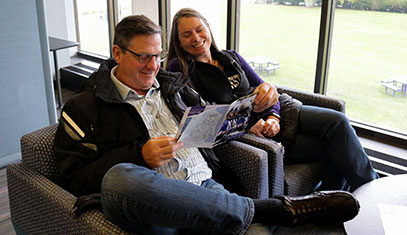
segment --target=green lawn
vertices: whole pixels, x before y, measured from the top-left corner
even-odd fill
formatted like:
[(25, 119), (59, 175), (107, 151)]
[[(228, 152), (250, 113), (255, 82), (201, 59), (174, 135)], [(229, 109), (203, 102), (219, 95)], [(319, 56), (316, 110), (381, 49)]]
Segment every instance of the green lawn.
[[(328, 95), (345, 100), (347, 114), (351, 119), (361, 121), (399, 132), (407, 134), (407, 122), (403, 119), (407, 117), (407, 97), (396, 98), (385, 94), (385, 89), (379, 82), (395, 75), (407, 75), (407, 14), (336, 9), (335, 13), (333, 39), (329, 69)], [(321, 8), (308, 8), (297, 6), (288, 6), (265, 4), (242, 4), (240, 27), (240, 53), (246, 58), (257, 55), (262, 55), (270, 57), (280, 62), (280, 69), (274, 75), (262, 78), (276, 84), (292, 87), (312, 92), (315, 76)]]

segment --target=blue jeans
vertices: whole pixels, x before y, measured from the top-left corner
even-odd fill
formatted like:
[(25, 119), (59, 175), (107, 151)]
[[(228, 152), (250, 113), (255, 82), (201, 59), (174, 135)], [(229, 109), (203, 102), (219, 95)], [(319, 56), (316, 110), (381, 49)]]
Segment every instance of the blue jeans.
[(286, 148), (285, 157), (285, 164), (291, 164), (317, 162), (321, 162), (324, 164), (321, 185), (318, 190), (335, 190), (339, 189), (352, 191), (365, 183), (378, 178), (378, 174), (374, 170), (354, 130), (346, 116), (342, 113), (334, 110), (320, 107), (303, 105), (299, 114), (299, 124), (294, 143)]
[(242, 234), (248, 229), (254, 214), (254, 205), (252, 200), (227, 191), (222, 185), (211, 179), (206, 181), (200, 186), (184, 181), (166, 178), (152, 170), (129, 163), (121, 163), (111, 168), (105, 175), (102, 182), (102, 205), (105, 216), (112, 222), (125, 229), (144, 234), (177, 234), (179, 228), (197, 230), (207, 234)]

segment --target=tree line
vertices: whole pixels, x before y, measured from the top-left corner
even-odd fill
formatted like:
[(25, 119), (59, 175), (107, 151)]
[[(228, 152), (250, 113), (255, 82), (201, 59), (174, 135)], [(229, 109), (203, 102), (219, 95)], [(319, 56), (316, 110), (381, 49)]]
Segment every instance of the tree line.
[[(383, 11), (390, 12), (407, 13), (407, 0), (337, 0), (336, 2), (338, 8), (349, 9), (362, 10)], [(322, 1), (323, 0), (274, 0), (272, 1), (266, 1), (269, 3), (273, 2), (274, 3), (285, 4), (300, 5), (304, 5), (304, 2), (307, 1), (307, 2), (312, 1), (314, 6), (320, 6)]]

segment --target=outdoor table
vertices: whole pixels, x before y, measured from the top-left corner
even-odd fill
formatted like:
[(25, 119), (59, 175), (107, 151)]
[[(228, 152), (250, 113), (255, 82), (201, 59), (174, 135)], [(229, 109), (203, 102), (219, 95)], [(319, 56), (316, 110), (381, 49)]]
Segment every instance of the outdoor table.
[[(257, 56), (253, 57), (250, 57), (248, 60), (249, 64), (251, 63), (255, 67), (256, 63), (258, 66), (258, 70), (261, 74), (265, 69), (267, 72), (268, 75), (269, 73), (269, 71), (265, 68), (267, 68), (271, 65), (273, 70), (279, 68), (279, 62), (276, 61), (270, 58), (263, 56)], [(265, 67), (262, 66), (266, 65), (265, 66)]]
[(394, 76), (389, 79), (392, 80), (398, 83), (401, 83), (402, 85), (402, 95), (405, 95), (406, 97), (407, 89), (407, 75), (401, 75), (397, 76)]

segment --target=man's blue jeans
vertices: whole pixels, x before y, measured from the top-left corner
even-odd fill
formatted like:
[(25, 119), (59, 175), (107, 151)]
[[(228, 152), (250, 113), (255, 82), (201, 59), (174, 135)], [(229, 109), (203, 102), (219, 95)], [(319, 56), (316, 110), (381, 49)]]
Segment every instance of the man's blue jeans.
[(107, 218), (122, 228), (144, 234), (174, 234), (176, 228), (189, 228), (211, 234), (242, 234), (248, 229), (254, 214), (254, 205), (252, 200), (227, 191), (221, 185), (211, 179), (206, 181), (200, 186), (181, 180), (168, 179), (152, 170), (129, 163), (122, 163), (113, 167), (106, 173), (102, 182), (102, 204), (104, 213)]
[(373, 169), (371, 163), (347, 117), (343, 113), (330, 109), (313, 106), (303, 105), (299, 115), (299, 124), (294, 143), (286, 148), (285, 157), (285, 164), (292, 164), (316, 162), (320, 162), (324, 163), (322, 181), (319, 190), (329, 190), (340, 189), (352, 191), (365, 183), (378, 178), (377, 174)]

